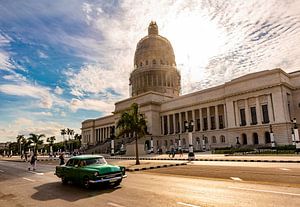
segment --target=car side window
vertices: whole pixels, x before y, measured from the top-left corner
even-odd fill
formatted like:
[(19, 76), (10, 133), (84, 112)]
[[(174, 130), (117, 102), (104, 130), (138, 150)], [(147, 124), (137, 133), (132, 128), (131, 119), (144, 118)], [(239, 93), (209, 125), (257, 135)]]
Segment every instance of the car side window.
[(74, 164), (73, 165), (74, 161), (75, 160), (71, 159), (67, 162), (66, 166), (73, 166)]

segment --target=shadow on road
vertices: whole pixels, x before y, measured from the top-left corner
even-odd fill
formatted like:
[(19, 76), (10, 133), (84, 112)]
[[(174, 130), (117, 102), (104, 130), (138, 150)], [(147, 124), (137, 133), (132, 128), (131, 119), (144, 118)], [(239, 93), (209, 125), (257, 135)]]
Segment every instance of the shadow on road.
[(41, 201), (45, 201), (57, 199), (65, 200), (71, 202), (90, 197), (96, 196), (107, 193), (110, 193), (122, 187), (114, 187), (116, 188), (101, 186), (93, 186), (93, 188), (89, 189), (85, 189), (81, 186), (72, 184), (64, 185), (60, 182), (53, 182), (51, 183), (47, 183), (36, 187), (34, 188), (38, 191), (32, 195), (31, 198), (37, 200)]

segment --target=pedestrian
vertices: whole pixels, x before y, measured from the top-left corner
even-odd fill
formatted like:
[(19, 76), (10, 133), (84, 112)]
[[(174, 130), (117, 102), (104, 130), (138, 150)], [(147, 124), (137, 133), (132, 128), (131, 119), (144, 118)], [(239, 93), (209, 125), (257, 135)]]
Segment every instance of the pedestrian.
[(35, 171), (36, 169), (37, 155), (35, 152), (31, 157), (29, 169), (28, 167), (29, 172), (31, 168), (32, 166), (32, 170)]
[(172, 146), (171, 150), (171, 154), (173, 159), (175, 156), (175, 150)]
[(28, 157), (26, 151), (24, 156), (25, 158), (25, 162), (27, 162)]
[(64, 157), (63, 153), (61, 153), (59, 157), (60, 162), (59, 165), (64, 165), (65, 164)]
[(181, 158), (183, 156), (183, 152), (181, 148), (179, 148), (179, 154)]

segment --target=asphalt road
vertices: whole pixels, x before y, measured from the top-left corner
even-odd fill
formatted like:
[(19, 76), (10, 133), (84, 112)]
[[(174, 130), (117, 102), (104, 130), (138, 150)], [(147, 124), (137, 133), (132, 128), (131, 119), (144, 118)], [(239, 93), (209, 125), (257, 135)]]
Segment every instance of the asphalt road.
[[(89, 190), (84, 189), (79, 186), (70, 185), (62, 185), (60, 181), (54, 174), (54, 165), (49, 165), (39, 164), (36, 172), (27, 172), (27, 163), (0, 161), (0, 207), (13, 206), (19, 207), (26, 206), (53, 206), (58, 207), (71, 206), (82, 206), (86, 207), (90, 206), (127, 207), (148, 207), (188, 206), (192, 207), (205, 206), (264, 206), (262, 207), (275, 206), (300, 206), (300, 195), (299, 178), (300, 167), (296, 164), (277, 164), (266, 166), (260, 165), (246, 166), (229, 163), (222, 163), (222, 165), (214, 162), (199, 162), (184, 166), (137, 172), (133, 173), (128, 173), (128, 177), (121, 183), (120, 187), (114, 188), (97, 188)], [(274, 179), (267, 179), (269, 174)]]

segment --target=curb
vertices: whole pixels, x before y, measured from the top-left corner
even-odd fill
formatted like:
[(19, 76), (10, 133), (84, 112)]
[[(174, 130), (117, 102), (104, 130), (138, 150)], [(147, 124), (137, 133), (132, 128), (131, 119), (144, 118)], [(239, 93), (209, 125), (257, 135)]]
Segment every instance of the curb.
[[(212, 161), (229, 162), (264, 162), (281, 163), (300, 163), (300, 160), (252, 160), (254, 159), (250, 160), (234, 159), (205, 159), (201, 158), (199, 159), (195, 159), (191, 161)], [(181, 159), (175, 158), (176, 159), (164, 158), (138, 158), (141, 160), (162, 160), (179, 161), (190, 161), (189, 159), (183, 158), (185, 159)], [(130, 160), (134, 160), (137, 158), (133, 157), (105, 157), (105, 159), (109, 159)]]
[(187, 163), (182, 163), (178, 164), (179, 163), (175, 164), (167, 164), (155, 166), (147, 167), (133, 169), (129, 168), (125, 170), (127, 171), (130, 172), (142, 171), (154, 169), (161, 168), (170, 167), (183, 165), (187, 165)]

